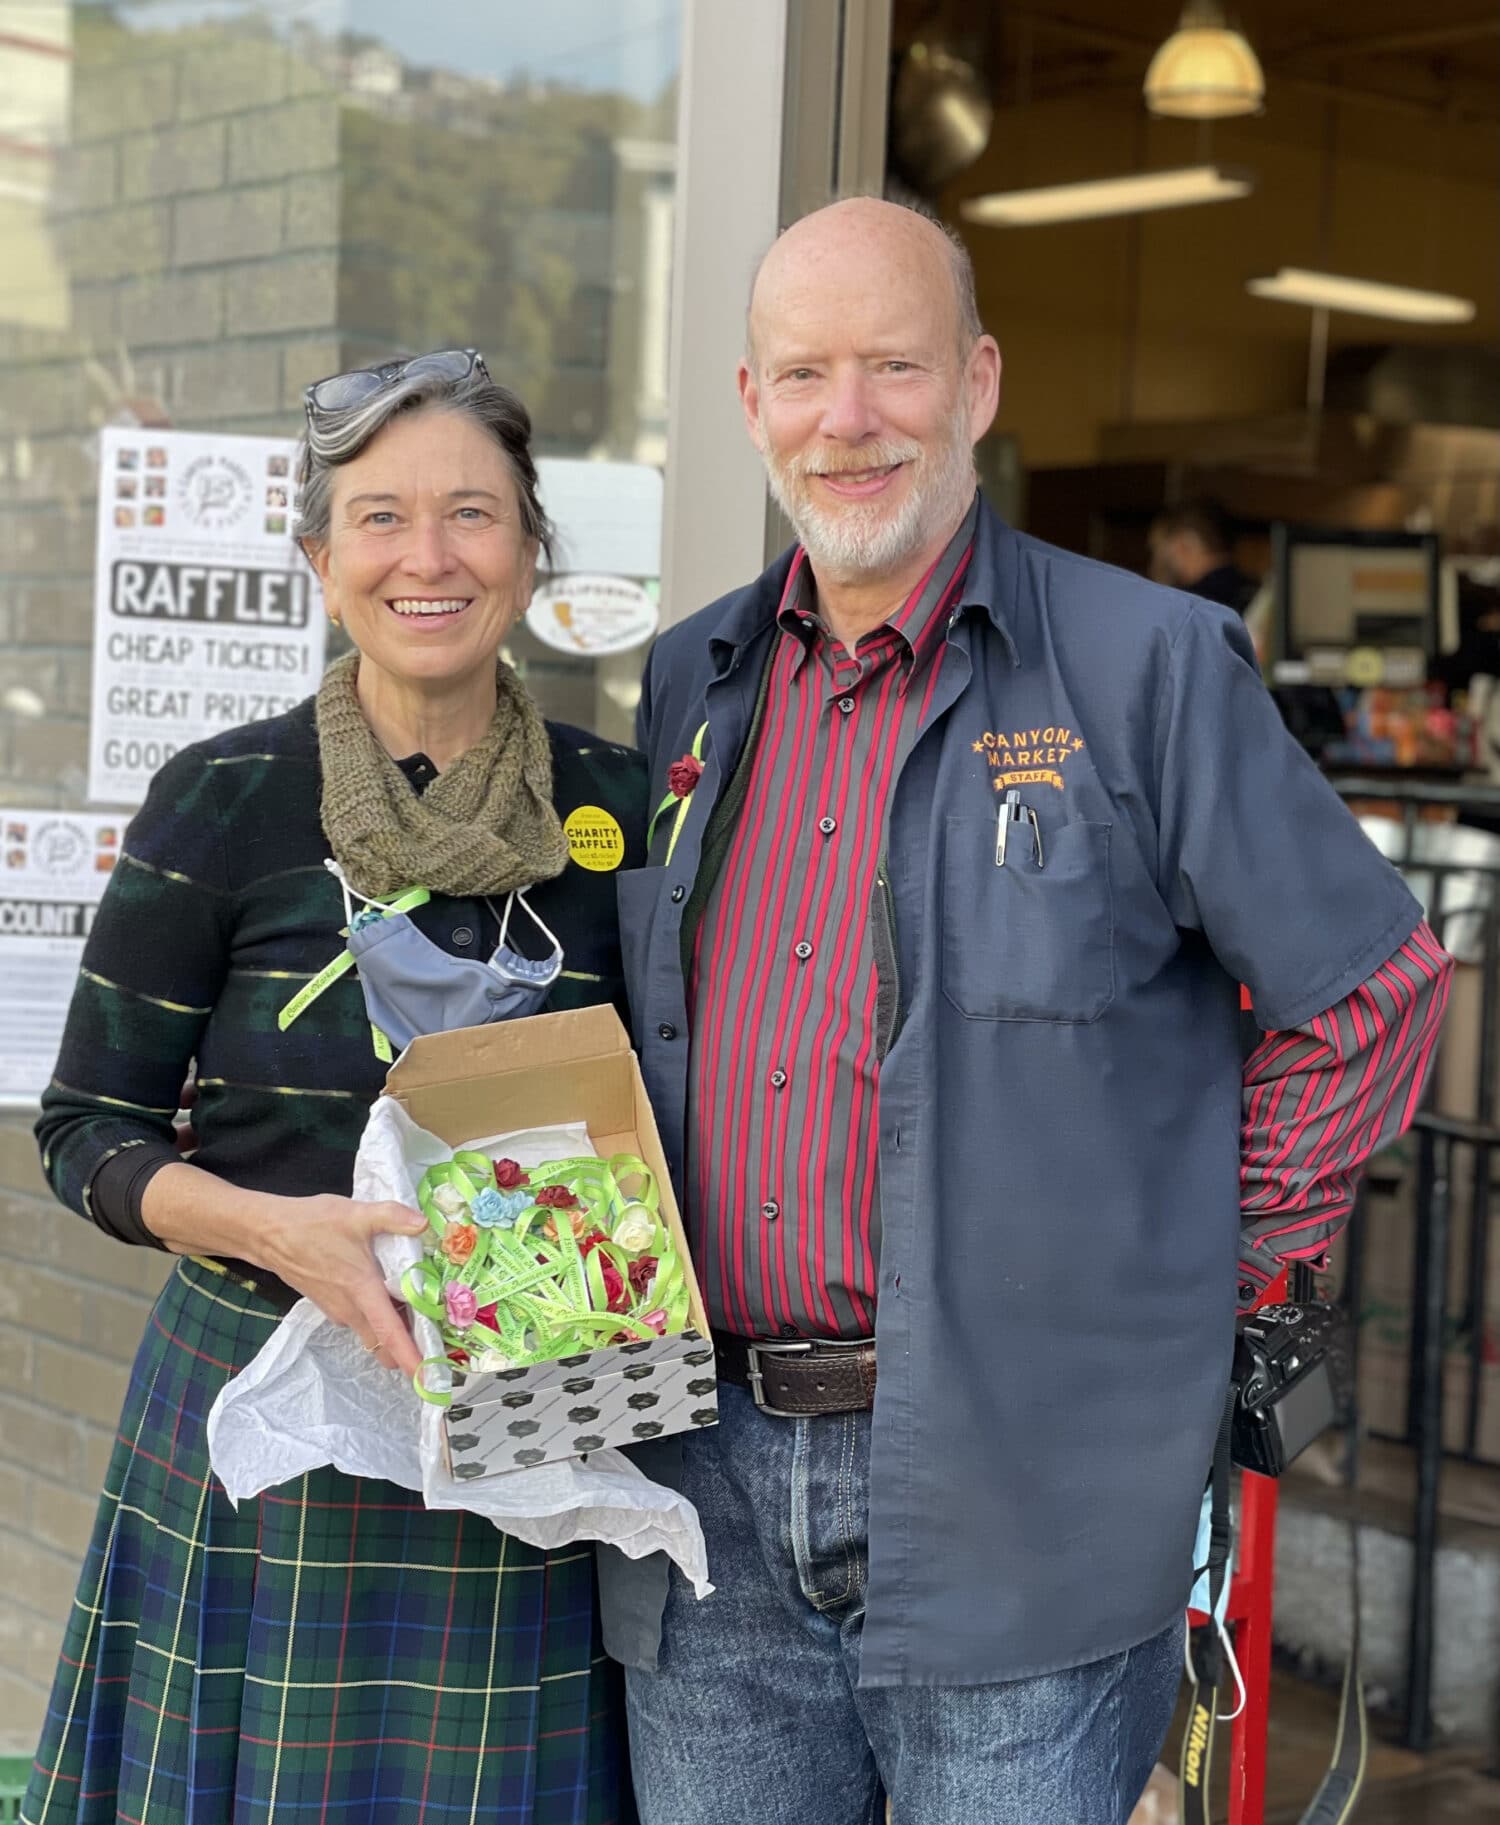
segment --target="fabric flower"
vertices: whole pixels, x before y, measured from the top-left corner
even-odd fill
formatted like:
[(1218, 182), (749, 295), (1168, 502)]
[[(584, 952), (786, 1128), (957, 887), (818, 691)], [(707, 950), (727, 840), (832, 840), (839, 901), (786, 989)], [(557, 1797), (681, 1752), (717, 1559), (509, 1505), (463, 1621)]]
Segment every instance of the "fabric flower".
[(467, 1209), (468, 1203), (463, 1194), (457, 1187), (447, 1181), (435, 1186), (432, 1191), (432, 1202), (445, 1218), (456, 1218)]
[(640, 1321), (648, 1326), (659, 1336), (665, 1336), (668, 1319), (668, 1312), (664, 1309), (659, 1309), (639, 1315)]
[(658, 1256), (641, 1256), (629, 1263), (629, 1279), (632, 1291), (639, 1298), (645, 1297), (653, 1284), (659, 1265)]
[(499, 1328), (496, 1315), (497, 1309), (497, 1302), (492, 1302), (477, 1308), (474, 1322), (498, 1332)]
[(624, 1277), (614, 1263), (607, 1258), (601, 1258), (600, 1262), (605, 1288), (607, 1310), (618, 1313), (628, 1311), (631, 1301)]
[(470, 1214), (473, 1222), (483, 1228), (511, 1228), (532, 1202), (529, 1190), (524, 1189), (501, 1191), (486, 1186), (475, 1198)]
[(477, 1230), (468, 1223), (453, 1221), (448, 1224), (441, 1239), (440, 1250), (447, 1260), (455, 1265), (462, 1265), (472, 1256), (478, 1239)]
[(649, 1246), (655, 1235), (656, 1220), (647, 1206), (638, 1202), (626, 1206), (616, 1223), (613, 1235), (614, 1243), (627, 1253), (635, 1254)]
[(571, 1210), (577, 1207), (579, 1202), (575, 1193), (562, 1186), (548, 1186), (534, 1193), (534, 1202), (539, 1205), (560, 1210)]
[(703, 763), (689, 752), (670, 765), (667, 774), (668, 789), (676, 798), (683, 799), (689, 797), (696, 787), (704, 771)]
[[(574, 1237), (581, 1239), (587, 1232), (590, 1222), (588, 1213), (579, 1207), (559, 1213), (567, 1223)], [(542, 1235), (555, 1243), (559, 1239), (558, 1217), (546, 1219), (542, 1226)]]
[(509, 1158), (497, 1160), (494, 1165), (494, 1174), (496, 1185), (501, 1191), (509, 1191), (529, 1184), (529, 1175), (516, 1161)]
[(478, 1310), (477, 1297), (472, 1288), (459, 1282), (446, 1282), (443, 1289), (444, 1304), (449, 1323), (456, 1329), (466, 1329), (475, 1322)]

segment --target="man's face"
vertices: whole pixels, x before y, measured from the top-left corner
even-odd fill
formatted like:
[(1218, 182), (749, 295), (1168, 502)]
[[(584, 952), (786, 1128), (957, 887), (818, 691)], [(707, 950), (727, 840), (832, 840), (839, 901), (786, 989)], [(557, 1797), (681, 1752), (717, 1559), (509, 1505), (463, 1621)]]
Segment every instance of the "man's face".
[(752, 310), (753, 362), (740, 367), (741, 394), (752, 439), (763, 456), (772, 488), (819, 571), (842, 580), (877, 579), (955, 528), (974, 491), (972, 445), (992, 421), (998, 394), (999, 352), (988, 336), (963, 350), (953, 283), (942, 246), (923, 248), (913, 228), (938, 239), (924, 224), (886, 221), (877, 216), (864, 235), (851, 238), (843, 220), (819, 244), (817, 216), (799, 225), (765, 262)]

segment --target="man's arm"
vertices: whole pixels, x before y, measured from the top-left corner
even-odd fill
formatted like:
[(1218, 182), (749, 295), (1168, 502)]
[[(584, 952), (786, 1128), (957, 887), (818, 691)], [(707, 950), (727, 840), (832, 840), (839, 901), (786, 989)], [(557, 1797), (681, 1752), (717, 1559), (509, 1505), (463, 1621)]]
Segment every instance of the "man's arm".
[(1417, 1109), (1447, 1001), (1454, 966), (1424, 921), (1392, 956), (1346, 998), (1292, 1030), (1268, 1033), (1245, 1066), (1242, 1116), (1240, 1307), (1251, 1305), (1287, 1261), (1319, 1262), (1352, 1208), (1359, 1171), (1371, 1156), (1405, 1130)]

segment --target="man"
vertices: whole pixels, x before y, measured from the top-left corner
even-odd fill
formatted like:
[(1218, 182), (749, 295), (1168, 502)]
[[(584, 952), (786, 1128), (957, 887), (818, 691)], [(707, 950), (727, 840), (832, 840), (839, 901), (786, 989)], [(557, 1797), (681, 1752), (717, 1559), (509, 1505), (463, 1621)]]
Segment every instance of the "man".
[(1233, 562), (1233, 526), (1221, 504), (1205, 497), (1165, 509), (1154, 519), (1150, 531), (1150, 575), (1154, 581), (1187, 591), (1244, 615), (1256, 595), (1257, 581)]
[[(607, 1646), (627, 1667), (637, 1791), (645, 1825), (853, 1825), (882, 1816), (929, 1825), (1117, 1825), (1144, 1785), (1174, 1705), (1196, 1522), (1227, 1386), (1236, 1295), (1249, 1304), (1287, 1256), (1316, 1257), (1349, 1208), (1354, 1167), (1409, 1116), (1441, 1009), (1448, 967), (1405, 888), (1280, 727), (1238, 622), (1218, 609), (1017, 536), (976, 497), (971, 451), (997, 411), (1000, 352), (979, 324), (963, 251), (911, 210), (859, 199), (805, 217), (778, 240), (756, 276), (740, 383), (748, 428), (800, 541), (761, 577), (662, 636), (644, 678), (640, 733), (663, 804), (648, 866), (619, 881), (629, 988), (648, 1087), (684, 1204), (719, 1356), (720, 1426), (638, 1456), (697, 1503), (717, 1591), (699, 1604), (661, 1562), (600, 1558)], [(1239, 984), (1273, 1034), (1242, 1069)]]

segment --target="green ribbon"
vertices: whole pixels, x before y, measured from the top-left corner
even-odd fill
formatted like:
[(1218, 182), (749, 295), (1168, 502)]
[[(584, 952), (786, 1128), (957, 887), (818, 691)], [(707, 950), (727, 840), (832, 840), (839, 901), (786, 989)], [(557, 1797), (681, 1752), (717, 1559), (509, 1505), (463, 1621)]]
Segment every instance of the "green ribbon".
[[(278, 1029), (284, 1032), (308, 1006), (354, 966), (355, 958), (347, 947), (295, 993), (278, 1013)], [(430, 900), (430, 891), (423, 887), (414, 887), (407, 890), (387, 906), (379, 909), (382, 917), (410, 911)], [(382, 1041), (389, 1056), (389, 1041), (372, 1026), (378, 1056)]]
[[(573, 1193), (585, 1214), (587, 1230), (601, 1230), (605, 1238), (585, 1253), (572, 1229), (572, 1212), (532, 1201), (510, 1226), (485, 1227), (445, 1213), (434, 1195), (439, 1187), (451, 1187), (466, 1207), (493, 1178), (489, 1161), (467, 1151), (424, 1172), (417, 1198), (434, 1236), (425, 1256), (402, 1274), (401, 1291), (409, 1306), (439, 1326), (446, 1348), (476, 1354), (495, 1350), (519, 1368), (591, 1351), (618, 1332), (649, 1341), (661, 1334), (641, 1314), (663, 1310), (668, 1334), (680, 1333), (688, 1324), (688, 1288), (683, 1266), (660, 1214), (660, 1186), (642, 1158), (623, 1153), (606, 1160), (588, 1156), (551, 1161), (528, 1173), (530, 1190), (560, 1187)], [(644, 1295), (633, 1295), (628, 1311), (609, 1311), (605, 1263), (612, 1265), (629, 1290), (631, 1261), (653, 1255), (659, 1266)], [(494, 1324), (451, 1321), (445, 1292), (456, 1284), (471, 1291), (477, 1310), (491, 1308)], [(452, 1394), (428, 1387), (427, 1372), (438, 1364), (453, 1366), (446, 1356), (425, 1359), (413, 1378), (417, 1393), (429, 1403), (448, 1406)], [(472, 1252), (456, 1264), (443, 1251), (442, 1242), (455, 1222), (474, 1235)], [(637, 1213), (634, 1227), (647, 1237), (638, 1247), (625, 1249), (612, 1238), (625, 1215)], [(550, 1217), (554, 1235), (543, 1233)]]

